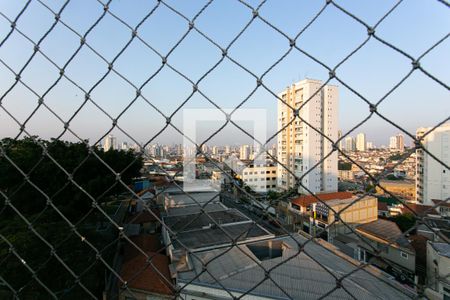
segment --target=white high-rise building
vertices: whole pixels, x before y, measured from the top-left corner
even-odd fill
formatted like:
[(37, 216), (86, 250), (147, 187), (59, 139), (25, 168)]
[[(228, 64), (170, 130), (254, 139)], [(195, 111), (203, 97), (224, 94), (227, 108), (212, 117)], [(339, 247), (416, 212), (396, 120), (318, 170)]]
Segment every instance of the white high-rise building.
[(230, 147), (231, 146), (227, 145), (225, 147), (225, 154), (228, 155), (229, 155), (231, 151), (230, 152)]
[(128, 144), (127, 142), (122, 142), (121, 146), (121, 150), (127, 151), (129, 149)]
[(353, 137), (349, 136), (347, 136), (344, 140), (344, 150), (349, 151), (355, 151), (355, 139)]
[(389, 148), (393, 150), (398, 150), (402, 152), (404, 151), (404, 136), (401, 134), (399, 134), (395, 136), (391, 136), (389, 142)]
[(111, 149), (117, 149), (117, 138), (112, 135), (109, 135), (105, 138), (103, 147), (104, 151), (107, 151)]
[[(332, 192), (337, 191), (338, 176), (336, 151), (324, 159), (332, 150), (332, 144), (322, 134), (333, 141), (338, 139), (338, 86), (327, 85), (319, 90), (323, 83), (318, 80), (305, 79), (290, 86), (278, 95), (281, 99), (294, 108), (299, 108), (304, 104), (299, 113), (301, 118), (306, 121), (309, 125), (297, 118), (291, 122), (294, 117), (294, 111), (282, 102), (278, 101), (278, 130), (284, 129), (278, 133), (278, 160), (287, 168), (299, 177), (303, 175), (302, 184), (310, 191), (314, 193), (321, 192)], [(278, 180), (277, 184), (279, 188), (288, 189), (296, 186), (295, 178), (279, 163), (277, 173)], [(308, 191), (299, 186), (299, 193), (308, 193)], [(309, 126), (312, 125), (322, 135)], [(288, 122), (292, 123), (284, 128)]]
[[(450, 197), (450, 170), (438, 162), (426, 152), (419, 148), (416, 152), (416, 201), (423, 204), (433, 204), (432, 199), (445, 200)], [(435, 129), (422, 139), (423, 148), (432, 154), (446, 165), (450, 165), (450, 123), (445, 123), (445, 124)], [(416, 132), (416, 137), (420, 138), (432, 128), (419, 128)]]
[(212, 154), (214, 155), (218, 155), (219, 153), (219, 147), (217, 146), (213, 146), (212, 149)]
[(240, 148), (240, 157), (239, 155), (240, 160), (249, 160), (250, 158), (251, 151), (251, 147), (248, 145), (242, 145)]
[(375, 146), (374, 148), (373, 142), (367, 142), (366, 145), (366, 149), (370, 150), (371, 149), (375, 149)]
[(366, 149), (366, 137), (364, 133), (359, 133), (356, 137), (356, 150), (359, 151), (365, 151)]

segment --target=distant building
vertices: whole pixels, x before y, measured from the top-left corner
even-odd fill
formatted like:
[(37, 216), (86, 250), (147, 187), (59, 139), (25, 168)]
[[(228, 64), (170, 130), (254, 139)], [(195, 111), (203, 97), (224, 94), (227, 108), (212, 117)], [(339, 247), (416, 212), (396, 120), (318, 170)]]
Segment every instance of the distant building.
[[(450, 170), (438, 162), (426, 152), (421, 149), (416, 149), (416, 201), (423, 204), (432, 204), (432, 199), (446, 199), (450, 197)], [(425, 133), (433, 128), (417, 128), (416, 137), (421, 140), (424, 149), (431, 153), (445, 164), (450, 166), (450, 123), (447, 123), (436, 128), (422, 139)]]
[(348, 136), (344, 139), (344, 150), (349, 151), (355, 151), (356, 149), (356, 145), (354, 137)]
[(251, 149), (250, 145), (241, 145), (240, 150), (240, 157), (239, 155), (240, 160), (248, 160), (250, 159)]
[(276, 189), (277, 179), (277, 167), (272, 163), (265, 164), (250, 164), (243, 170), (242, 175), (242, 179), (245, 185), (249, 186), (255, 191), (260, 192), (264, 192)]
[(366, 149), (369, 150), (374, 149), (374, 147), (373, 142), (367, 142), (366, 145)]
[(401, 134), (399, 134), (395, 136), (391, 136), (389, 142), (389, 148), (392, 150), (397, 150), (401, 152), (405, 151), (404, 150), (404, 136)]
[(219, 153), (219, 148), (217, 146), (213, 146), (212, 149), (212, 155), (218, 155)]
[(359, 151), (365, 151), (366, 149), (366, 137), (364, 133), (359, 133), (356, 137), (356, 150)]
[[(278, 165), (278, 187), (285, 190), (295, 187), (297, 183), (294, 177), (285, 169), (292, 170), (297, 177), (304, 175), (302, 183), (307, 189), (298, 186), (300, 193), (309, 193), (308, 190), (314, 193), (322, 191), (332, 192), (337, 191), (337, 152), (333, 152), (330, 156), (326, 156), (332, 151), (332, 143), (323, 137), (325, 136), (333, 141), (337, 141), (338, 133), (338, 86), (327, 85), (322, 88), (322, 82), (318, 80), (305, 79), (288, 87), (278, 95), (284, 102), (278, 101), (278, 129), (281, 130), (278, 135), (278, 153), (277, 158), (282, 163)], [(311, 125), (307, 125), (298, 118), (293, 121), (294, 113), (290, 107), (297, 108), (302, 108), (299, 113), (301, 118)], [(319, 162), (323, 163), (316, 166)]]
[(109, 135), (105, 138), (103, 146), (104, 151), (107, 151), (113, 149), (113, 150), (117, 149), (117, 138), (112, 135)]

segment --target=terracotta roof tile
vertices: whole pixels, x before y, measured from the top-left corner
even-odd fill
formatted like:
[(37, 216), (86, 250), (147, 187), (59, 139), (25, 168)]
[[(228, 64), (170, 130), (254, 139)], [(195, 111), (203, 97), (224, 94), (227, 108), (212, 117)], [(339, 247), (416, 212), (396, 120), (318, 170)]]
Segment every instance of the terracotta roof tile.
[(130, 243), (126, 244), (125, 248), (124, 259), (120, 274), (123, 279), (127, 281), (128, 287), (147, 291), (153, 293), (168, 295), (173, 295), (172, 283), (169, 268), (169, 258), (165, 255), (157, 252), (162, 248), (158, 235), (140, 235), (129, 238), (130, 240), (151, 258), (151, 264), (147, 261), (147, 257), (140, 251)]
[(323, 201), (327, 201), (341, 199), (348, 199), (353, 197), (353, 194), (349, 192), (335, 192), (331, 193), (316, 194), (315, 197), (312, 195), (304, 195), (299, 197), (292, 200), (290, 202), (299, 206), (307, 206), (313, 203), (320, 202), (316, 199), (318, 198)]
[(123, 264), (120, 274), (122, 278), (126, 281), (129, 288), (144, 290), (153, 293), (168, 295), (173, 295), (173, 284), (170, 277), (169, 264), (169, 259), (167, 256), (157, 253), (148, 253), (152, 263), (147, 262), (147, 258), (142, 254), (136, 256)]

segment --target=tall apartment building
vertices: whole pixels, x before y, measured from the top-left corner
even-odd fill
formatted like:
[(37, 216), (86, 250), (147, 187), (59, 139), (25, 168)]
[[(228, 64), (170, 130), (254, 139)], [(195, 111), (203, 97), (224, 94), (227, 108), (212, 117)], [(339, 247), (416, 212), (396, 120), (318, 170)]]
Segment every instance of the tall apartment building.
[[(416, 201), (423, 204), (433, 205), (432, 199), (444, 200), (450, 197), (450, 170), (438, 162), (436, 160), (421, 149), (416, 150)], [(450, 123), (447, 123), (435, 129), (423, 138), (422, 143), (424, 148), (445, 164), (450, 166)], [(425, 133), (433, 128), (419, 128), (416, 132), (416, 137), (419, 138), (423, 137)]]
[(364, 133), (359, 133), (356, 137), (356, 150), (359, 151), (365, 151), (366, 149), (366, 137)]
[(389, 142), (389, 148), (393, 150), (398, 150), (402, 152), (404, 151), (404, 136), (401, 134), (399, 134), (395, 136), (391, 136)]
[(117, 138), (112, 135), (109, 135), (105, 138), (103, 146), (104, 151), (107, 151), (111, 149), (117, 149)]
[[(322, 85), (321, 81), (317, 80), (305, 79), (290, 86), (278, 95), (286, 104), (278, 101), (278, 130), (284, 129), (278, 133), (278, 160), (298, 177), (306, 174), (301, 183), (314, 193), (323, 191), (332, 192), (337, 190), (337, 180), (338, 176), (337, 163), (337, 151), (334, 152), (319, 164), (332, 150), (332, 143), (325, 139), (325, 136), (336, 142), (338, 135), (338, 90), (337, 86), (328, 85), (319, 90)], [(294, 187), (296, 183), (294, 178), (282, 165), (278, 163), (278, 187), (285, 190)], [(297, 118), (291, 122), (294, 117), (294, 112), (287, 104), (296, 109), (301, 108), (298, 115), (310, 125)], [(299, 187), (299, 193), (308, 193), (306, 189)], [(292, 123), (285, 127), (290, 122)]]
[(355, 151), (356, 149), (355, 139), (353, 137), (349, 136), (346, 136), (344, 140), (344, 150), (349, 151)]
[(241, 145), (240, 150), (240, 157), (238, 157), (242, 160), (248, 160), (250, 159), (251, 151), (251, 146), (249, 145)]

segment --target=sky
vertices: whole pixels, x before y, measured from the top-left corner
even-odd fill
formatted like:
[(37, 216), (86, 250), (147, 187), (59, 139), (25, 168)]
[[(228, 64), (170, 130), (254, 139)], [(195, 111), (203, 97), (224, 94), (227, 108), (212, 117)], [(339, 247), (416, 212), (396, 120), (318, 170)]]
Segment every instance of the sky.
[[(166, 116), (171, 115), (188, 97), (192, 91), (191, 83), (165, 65), (142, 89), (142, 95), (121, 115), (135, 97), (136, 89), (119, 76), (111, 72), (99, 85), (94, 85), (107, 71), (108, 64), (121, 50), (131, 37), (131, 30), (108, 13), (89, 33), (86, 41), (103, 59), (85, 45), (66, 68), (64, 74), (79, 86), (64, 78), (45, 95), (44, 102), (61, 120), (44, 107), (40, 107), (25, 126), (30, 134), (48, 138), (58, 136), (64, 131), (64, 123), (72, 117), (84, 100), (84, 90), (93, 89), (90, 96), (101, 109), (89, 102), (76, 114), (69, 126), (79, 137), (97, 142), (111, 129), (112, 121), (106, 114), (118, 119), (119, 126), (138, 142), (181, 143), (182, 136), (171, 127), (155, 138), (167, 121), (154, 107)], [(450, 9), (437, 1), (409, 0), (403, 2), (377, 26), (376, 35), (416, 58), (449, 33), (450, 27)], [(161, 59), (149, 46), (165, 56), (187, 31), (189, 22), (161, 4), (138, 29), (138, 34), (148, 45), (135, 38), (114, 64), (114, 69), (136, 86), (142, 86), (161, 66)], [(419, 71), (415, 72), (383, 101), (377, 110), (413, 135), (418, 127), (434, 125), (450, 116), (449, 91)], [(377, 102), (412, 69), (409, 59), (373, 38), (337, 69), (335, 74), (370, 102)], [(368, 29), (330, 4), (310, 27), (301, 34), (297, 41), (299, 47), (332, 69), (367, 38)], [(246, 69), (260, 77), (290, 48), (288, 39), (257, 18), (229, 48), (228, 54)], [(199, 83), (198, 87), (206, 97), (224, 109), (233, 109), (249, 96), (256, 85), (256, 78), (226, 58)], [(252, 18), (252, 10), (236, 0), (215, 0), (195, 19), (195, 27), (224, 49)], [(195, 83), (222, 58), (221, 50), (193, 29), (167, 57), (168, 63)], [(320, 11), (325, 1), (283, 1), (267, 0), (258, 13), (274, 26), (292, 38)], [(328, 80), (328, 70), (295, 49), (263, 77), (264, 84), (276, 95), (289, 85), (304, 78)], [(33, 44), (15, 31), (0, 48), (0, 96), (13, 85), (15, 76), (3, 63), (17, 73), (33, 52)], [(41, 43), (40, 50), (58, 66), (63, 66), (79, 46), (80, 38), (59, 22)], [(102, 2), (71, 0), (61, 15), (61, 20), (82, 36), (103, 13)], [(344, 134), (369, 115), (368, 105), (338, 81), (332, 80), (339, 88), (339, 124)], [(26, 85), (40, 95), (47, 91), (59, 76), (59, 70), (38, 52), (20, 77)], [(51, 26), (54, 15), (38, 1), (33, 0), (17, 23), (17, 28), (36, 43)], [(38, 105), (38, 97), (19, 83), (1, 100), (1, 104), (20, 122), (24, 122)], [(351, 1), (335, 2), (373, 27), (397, 2), (380, 0)], [(420, 60), (421, 66), (447, 86), (450, 81), (450, 38), (446, 40)], [(155, 7), (157, 1), (136, 0), (112, 0), (109, 10), (133, 28)], [(260, 87), (241, 107), (247, 109), (265, 109), (267, 114), (267, 137), (276, 132), (277, 98)], [(389, 136), (399, 133), (398, 129), (375, 115), (350, 135), (365, 132), (368, 140), (378, 145), (388, 145)], [(4, 18), (14, 19), (26, 1), (0, 1), (0, 42), (8, 34), (11, 24)], [(229, 125), (210, 141), (217, 145), (247, 143), (248, 136)], [(166, 0), (168, 4), (191, 20), (204, 5), (206, 1)], [(18, 135), (20, 127), (4, 110), (0, 110), (0, 138)], [(204, 97), (196, 92), (182, 108), (201, 109), (199, 114), (215, 107)], [(225, 119), (214, 122), (200, 122), (197, 135), (200, 139), (208, 137), (220, 128)], [(171, 120), (176, 127), (182, 129), (184, 109), (180, 109)], [(65, 1), (40, 0), (53, 10), (58, 11)], [(120, 141), (132, 141), (117, 129), (111, 131)], [(252, 134), (253, 124), (242, 121), (241, 125)], [(61, 139), (76, 140), (75, 136), (66, 132)], [(256, 7), (260, 1), (247, 1), (251, 6)]]

